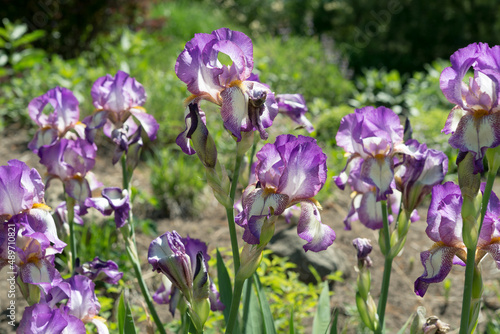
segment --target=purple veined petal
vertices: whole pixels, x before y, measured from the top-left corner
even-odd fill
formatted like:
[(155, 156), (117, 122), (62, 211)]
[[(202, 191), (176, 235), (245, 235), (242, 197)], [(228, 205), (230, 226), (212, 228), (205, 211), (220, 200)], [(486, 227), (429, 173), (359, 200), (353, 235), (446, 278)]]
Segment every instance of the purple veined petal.
[(334, 231), (328, 226), (322, 223), (319, 213), (319, 209), (313, 201), (301, 201), (301, 214), (297, 226), (297, 232), (299, 237), (307, 241), (307, 243), (303, 247), (305, 251), (312, 250), (310, 251), (318, 252), (327, 249), (334, 242), (336, 235)]
[[(496, 263), (498, 269), (500, 270), (500, 238), (496, 238), (495, 242), (493, 242), (479, 249), (491, 255), (493, 259)], [(479, 262), (477, 258), (476, 259), (476, 263)]]
[(117, 284), (122, 277), (123, 273), (119, 271), (118, 265), (113, 261), (110, 260), (106, 261), (101, 260), (99, 257), (95, 257), (92, 261), (84, 263), (80, 266), (75, 269), (76, 272), (89, 278), (94, 281), (101, 281), (112, 284)]
[(42, 258), (37, 260), (36, 262), (29, 262), (20, 266), (20, 272), (21, 278), (23, 282), (31, 284), (46, 283), (51, 283), (55, 277), (56, 268), (52, 262), (46, 258)]
[(60, 240), (57, 234), (57, 229), (54, 220), (51, 215), (47, 210), (34, 208), (35, 209), (31, 209), (26, 217), (27, 219), (28, 225), (23, 233), (24, 236), (31, 237), (35, 237), (39, 234), (43, 234), (52, 245), (53, 249), (60, 253), (65, 248), (67, 244)]
[[(200, 100), (199, 98), (195, 98), (189, 102), (186, 106), (184, 113), (185, 119), (185, 123), (186, 127), (184, 131), (179, 134), (176, 139), (176, 143), (181, 149), (185, 154), (192, 155), (197, 152), (191, 147), (189, 140), (190, 138), (189, 133), (193, 131), (191, 129), (193, 121), (192, 118), (192, 114), (190, 110), (190, 104), (199, 104)], [(206, 117), (204, 112), (198, 107), (198, 113), (202, 121), (206, 126)]]
[(153, 115), (149, 114), (146, 113), (144, 109), (139, 108), (135, 107), (135, 108), (130, 109), (130, 113), (138, 120), (141, 125), (142, 128), (144, 129), (150, 140), (155, 140), (159, 127), (159, 125), (155, 119)]
[(248, 115), (252, 128), (242, 126), (242, 131), (246, 132), (255, 130), (259, 131), (261, 139), (267, 139), (268, 135), (265, 131), (265, 129), (270, 127), (272, 124), (279, 111), (277, 102), (276, 102), (274, 94), (265, 83), (246, 81), (244, 83), (247, 89), (247, 93), (249, 101), (248, 106)]
[(233, 86), (222, 91), (220, 95), (222, 99), (221, 114), (225, 128), (230, 131), (233, 136), (239, 141), (241, 140), (241, 128), (249, 128), (248, 111), (248, 97), (244, 94), (243, 87)]
[(361, 167), (361, 175), (364, 181), (375, 186), (377, 189), (377, 201), (383, 200), (387, 199), (387, 195), (392, 193), (391, 184), (394, 178), (394, 164), (392, 158), (386, 157), (382, 159), (375, 158), (371, 158), (365, 159)]
[(98, 129), (104, 126), (108, 119), (110, 111), (106, 110), (98, 110), (92, 115), (88, 116), (83, 120), (83, 124), (85, 124), (85, 138), (92, 144), (95, 140), (95, 136)]
[(159, 304), (169, 304), (170, 302), (175, 289), (179, 290), (178, 289), (174, 287), (170, 281), (166, 276), (161, 276), (162, 280), (161, 284), (152, 297), (155, 302)]
[[(29, 116), (41, 127), (49, 126), (56, 129), (60, 135), (62, 134), (77, 123), (79, 119), (79, 102), (70, 90), (61, 87), (57, 87), (50, 90), (46, 93), (32, 100), (28, 106)], [(43, 113), (43, 110), (49, 102), (54, 109), (53, 113), (48, 115)]]
[(268, 187), (277, 188), (279, 187), (280, 178), (284, 168), (284, 163), (276, 145), (269, 143), (263, 146), (256, 155), (257, 159), (255, 166), (255, 174), (258, 180), (264, 188)]
[(500, 113), (494, 113), (480, 118), (477, 118), (472, 115), (466, 115), (462, 117), (455, 131), (450, 138), (449, 142), (451, 146), (465, 152), (469, 151), (475, 153), (476, 167), (477, 169), (482, 170), (482, 162), (484, 155), (484, 151), (486, 148), (495, 147), (500, 144), (500, 131), (496, 130), (500, 127)]
[(70, 294), (66, 305), (68, 308), (70, 314), (81, 320), (85, 323), (88, 322), (96, 316), (100, 309), (100, 304), (95, 294), (95, 284), (88, 277), (80, 275), (75, 275), (70, 278), (65, 280), (65, 282), (69, 283), (71, 287)]
[(424, 268), (424, 273), (415, 281), (414, 290), (417, 295), (423, 297), (427, 290), (429, 284), (443, 281), (451, 270), (453, 264), (453, 260), (456, 254), (462, 250), (458, 248), (444, 246), (437, 242), (430, 250), (421, 252), (421, 261)]
[[(452, 182), (447, 182), (442, 185), (437, 185), (433, 188), (430, 206), (428, 211), (426, 232), (430, 239), (436, 242), (441, 242), (443, 238), (442, 232), (455, 232), (447, 240), (454, 243), (458, 243), (461, 241), (462, 235), (461, 231), (462, 227), (461, 208), (462, 204), (462, 198), (459, 186)], [(448, 228), (444, 227), (448, 224)]]
[(220, 301), (220, 295), (218, 291), (217, 290), (215, 283), (210, 279), (209, 293), (210, 307), (212, 311), (221, 311), (225, 309), (225, 305)]
[(196, 259), (197, 255), (201, 252), (206, 265), (208, 268), (208, 261), (210, 260), (210, 256), (208, 254), (208, 248), (206, 243), (198, 239), (189, 238), (189, 234), (186, 238), (181, 238), (182, 243), (184, 244), (186, 253), (190, 258), (193, 272), (195, 272), (196, 263)]
[(359, 205), (356, 209), (360, 222), (367, 227), (371, 229), (375, 230), (382, 229), (383, 225), (382, 211), (380, 202), (377, 201), (376, 194), (370, 191), (359, 196)]
[[(85, 326), (83, 322), (83, 321), (72, 315), (68, 313), (68, 309), (69, 308), (65, 307), (61, 311), (63, 314), (63, 316), (68, 323), (68, 324), (64, 329), (61, 334), (83, 334), (87, 333)], [(101, 332), (98, 333), (101, 334)]]

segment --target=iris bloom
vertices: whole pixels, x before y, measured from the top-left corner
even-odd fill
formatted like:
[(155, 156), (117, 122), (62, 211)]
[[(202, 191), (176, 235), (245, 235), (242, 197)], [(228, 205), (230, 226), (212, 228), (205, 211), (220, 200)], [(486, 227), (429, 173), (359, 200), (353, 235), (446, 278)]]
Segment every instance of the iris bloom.
[(335, 239), (335, 233), (329, 226), (322, 224), (319, 212), (320, 206), (314, 197), (324, 185), (327, 173), (326, 156), (313, 138), (302, 136), (296, 137), (292, 135), (279, 135), (274, 144), (266, 144), (257, 154), (257, 164), (255, 170), (257, 181), (246, 188), (243, 194), (242, 201), (243, 210), (236, 217), (235, 222), (245, 228), (243, 239), (249, 244), (259, 244), (262, 227), (265, 221), (273, 216), (279, 216), (289, 207), (301, 203), (301, 212), (297, 227), (298, 235), (308, 243), (303, 246), (305, 250), (320, 251), (325, 249), (332, 244)]
[[(360, 109), (356, 109), (355, 113), (345, 116), (341, 121), (339, 130), (336, 136), (337, 145), (344, 149), (349, 156), (347, 165), (355, 159), (363, 159), (360, 170), (361, 180), (376, 187), (376, 200), (378, 201), (387, 199), (387, 195), (392, 193), (391, 183), (394, 177), (394, 156), (399, 153), (412, 154), (405, 145), (403, 141), (404, 130), (397, 115), (390, 109), (383, 107), (365, 107)], [(336, 178), (336, 184), (343, 190), (348, 178), (344, 168), (341, 175)]]
[(64, 138), (49, 146), (44, 146), (39, 149), (40, 163), (46, 166), (49, 176), (49, 181), (54, 178), (59, 178), (63, 183), (67, 194), (78, 201), (82, 209), (84, 201), (91, 196), (93, 177), (91, 170), (95, 166), (95, 161), (97, 148), (95, 144), (91, 143), (84, 139), (68, 140)]
[(300, 94), (279, 94), (275, 96), (278, 106), (279, 113), (283, 114), (289, 117), (296, 123), (303, 127), (310, 133), (314, 131), (314, 128), (310, 121), (305, 117), (305, 114), (308, 110), (305, 101), (304, 97)]
[[(243, 33), (225, 28), (221, 28), (209, 34), (198, 34), (186, 44), (185, 48), (179, 56), (175, 66), (176, 75), (187, 85), (188, 91), (193, 95), (186, 100), (186, 105), (201, 99), (217, 104), (221, 107), (221, 115), (225, 126), (239, 142), (242, 138), (241, 132), (259, 131), (261, 139), (268, 139), (265, 129), (271, 126), (278, 112), (278, 107), (273, 94), (266, 85), (254, 80), (251, 76), (253, 68), (253, 45), (250, 38)], [(219, 60), (219, 52), (227, 55), (232, 60), (232, 65), (224, 65)], [(186, 109), (185, 117), (189, 117), (189, 109)]]
[[(97, 128), (103, 127), (105, 135), (112, 139), (119, 147), (118, 152), (115, 152), (115, 156), (123, 152), (128, 150), (128, 143), (134, 134), (138, 131), (139, 127), (135, 122), (134, 118), (140, 123), (140, 127), (145, 131), (150, 140), (155, 140), (159, 126), (153, 116), (147, 113), (142, 106), (146, 101), (146, 93), (142, 85), (128, 74), (119, 70), (114, 77), (109, 74), (96, 80), (91, 90), (93, 104), (96, 109), (93, 115), (84, 119), (84, 123), (87, 125), (86, 132), (87, 139), (93, 143), (95, 134)], [(116, 162), (118, 159), (114, 157), (113, 161)]]
[[(170, 311), (174, 314), (179, 298), (177, 290), (181, 292), (191, 309), (195, 309), (199, 305), (208, 300), (210, 301), (210, 307), (213, 311), (224, 309), (224, 305), (219, 301), (219, 296), (214, 284), (208, 277), (208, 262), (210, 258), (207, 252), (207, 245), (203, 242), (197, 239), (185, 238), (181, 238), (177, 231), (167, 232), (154, 240), (149, 247), (148, 258), (149, 263), (153, 266), (153, 270), (164, 274), (171, 282), (173, 286), (165, 285), (161, 286), (154, 299), (158, 302), (170, 302)], [(198, 314), (201, 319), (204, 315)]]
[[(482, 162), (486, 149), (495, 147), (500, 144), (500, 130), (498, 126), (500, 119), (500, 107), (499, 102), (500, 94), (500, 46), (495, 46), (491, 48), (485, 43), (474, 43), (455, 52), (450, 58), (452, 66), (443, 70), (440, 79), (440, 86), (443, 93), (448, 100), (456, 106), (451, 111), (442, 132), (451, 135), (449, 142), (452, 147), (459, 149), (462, 153), (469, 152), (473, 153), (475, 157), (475, 173), (483, 170)], [(473, 76), (468, 78), (468, 82), (463, 81), (470, 67), (474, 72)]]
[[(61, 87), (57, 87), (50, 90), (46, 93), (34, 99), (29, 103), (28, 108), (29, 114), (33, 121), (40, 127), (35, 134), (33, 139), (28, 146), (34, 153), (37, 153), (39, 148), (45, 145), (51, 145), (61, 138), (77, 139), (75, 135), (68, 131), (73, 130), (83, 139), (85, 136), (85, 127), (83, 123), (79, 122), (79, 102), (70, 90)], [(53, 107), (53, 112), (49, 114), (44, 113), (44, 109), (49, 104)]]
[(62, 308), (52, 308), (47, 304), (35, 304), (25, 308), (22, 318), (17, 329), (17, 333), (32, 334), (59, 333), (86, 334), (86, 331), (84, 323), (76, 317), (68, 313), (68, 309)]
[[(453, 264), (465, 265), (467, 257), (467, 250), (462, 237), (462, 227), (463, 223), (461, 214), (462, 202), (463, 202), (459, 186), (451, 182), (435, 186), (432, 191), (432, 198), (428, 213), (426, 234), (436, 243), (429, 250), (421, 253), (421, 261), (424, 267), (424, 273), (415, 282), (415, 293), (420, 296), (424, 296), (430, 283), (442, 282), (451, 270)], [(498, 268), (500, 269), (500, 202), (496, 195), (492, 192), (480, 233), (475, 256), (475, 263), (477, 266), (488, 252), (496, 262)]]
[[(15, 160), (10, 160), (7, 166), (0, 166), (0, 216), (2, 220), (2, 225), (0, 231), (0, 269), (7, 265), (15, 266), (17, 274), (20, 274), (23, 282), (36, 284), (41, 283), (50, 283), (56, 275), (56, 270), (54, 266), (54, 254), (62, 252), (66, 244), (58, 238), (56, 227), (48, 206), (44, 204), (44, 186), (40, 176), (35, 169), (30, 169), (25, 163)], [(15, 258), (11, 257), (11, 251), (15, 252)]]
[(114, 212), (114, 217), (115, 223), (117, 228), (121, 228), (126, 224), (129, 217), (130, 207), (130, 199), (127, 190), (123, 190), (119, 188), (112, 187), (110, 188), (106, 188), (102, 190), (102, 197), (98, 198), (90, 198), (86, 199), (85, 204), (86, 206), (95, 208), (104, 215), (107, 216)]

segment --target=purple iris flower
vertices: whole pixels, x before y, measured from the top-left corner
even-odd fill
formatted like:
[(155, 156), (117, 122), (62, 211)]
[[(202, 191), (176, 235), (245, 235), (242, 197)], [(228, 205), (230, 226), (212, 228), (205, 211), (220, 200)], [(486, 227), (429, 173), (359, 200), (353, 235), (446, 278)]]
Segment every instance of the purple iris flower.
[(91, 143), (84, 139), (69, 140), (64, 138), (49, 146), (44, 146), (39, 149), (38, 154), (40, 157), (40, 163), (46, 166), (49, 175), (49, 179), (58, 178), (64, 183), (66, 193), (78, 201), (82, 208), (85, 199), (91, 197), (91, 184), (87, 178), (87, 175), (92, 175), (90, 171), (94, 168), (97, 148), (95, 144)]
[[(2, 225), (0, 231), (0, 269), (7, 264), (14, 265), (24, 283), (50, 283), (56, 275), (56, 270), (54, 266), (54, 254), (62, 252), (66, 244), (58, 238), (56, 227), (48, 206), (44, 204), (44, 186), (40, 176), (35, 169), (31, 169), (25, 164), (17, 160), (10, 160), (7, 166), (0, 166), (0, 194), (2, 199), (0, 203), (0, 216), (2, 220)], [(13, 249), (15, 253), (15, 258), (11, 258)]]
[(68, 333), (77, 334), (85, 334), (86, 331), (84, 323), (76, 317), (68, 313), (68, 310), (64, 308), (52, 308), (47, 304), (35, 304), (25, 308), (22, 318), (17, 329), (17, 333), (30, 334), (43, 334), (47, 333), (58, 334)]
[(105, 319), (98, 316), (101, 306), (95, 294), (95, 285), (90, 278), (80, 275), (76, 275), (67, 279), (61, 280), (52, 287), (45, 298), (45, 303), (52, 308), (59, 306), (60, 309), (64, 310), (70, 315), (84, 323), (93, 323), (97, 328), (98, 334), (108, 334), (109, 330), (105, 324)]
[[(451, 270), (453, 264), (465, 265), (467, 257), (467, 250), (462, 237), (462, 227), (463, 223), (461, 214), (462, 202), (463, 202), (459, 186), (451, 182), (447, 182), (442, 185), (437, 185), (433, 188), (431, 202), (428, 213), (426, 234), (436, 243), (429, 250), (421, 253), (421, 261), (424, 267), (424, 273), (415, 282), (415, 293), (420, 296), (424, 296), (430, 283), (442, 282)], [(488, 252), (496, 262), (498, 268), (500, 269), (500, 202), (496, 195), (492, 192), (482, 227), (479, 236), (475, 257), (476, 266)], [(484, 191), (484, 183), (481, 190)]]
[(123, 277), (123, 273), (119, 271), (118, 265), (113, 261), (110, 260), (106, 261), (101, 260), (99, 257), (95, 257), (92, 261), (83, 263), (81, 266), (79, 266), (74, 270), (78, 273), (89, 278), (93, 281), (101, 281), (112, 284), (118, 284), (118, 281)]
[[(383, 107), (365, 107), (360, 109), (356, 109), (355, 113), (345, 116), (341, 121), (339, 130), (336, 136), (337, 144), (345, 150), (350, 155), (346, 168), (352, 160), (362, 158), (361, 173), (361, 180), (376, 187), (376, 200), (378, 201), (387, 199), (387, 195), (392, 193), (391, 184), (394, 178), (394, 156), (398, 153), (412, 154), (403, 142), (404, 130), (397, 115), (390, 109)], [(334, 182), (343, 190), (348, 178), (344, 169)]]
[(129, 217), (130, 207), (130, 199), (127, 190), (124, 190), (114, 187), (103, 189), (101, 198), (88, 198), (85, 202), (86, 207), (92, 207), (96, 209), (103, 214), (107, 216), (114, 212), (114, 216), (116, 227), (119, 228), (123, 227), (126, 224)]
[[(250, 38), (243, 33), (225, 28), (221, 28), (209, 34), (198, 34), (186, 44), (184, 51), (179, 55), (175, 67), (176, 75), (187, 84), (188, 91), (194, 94), (187, 101), (186, 105), (197, 99), (204, 99), (221, 106), (221, 115), (225, 126), (239, 142), (242, 137), (241, 132), (259, 131), (262, 140), (269, 138), (264, 129), (270, 127), (278, 112), (278, 107), (272, 92), (266, 85), (254, 80), (252, 76), (253, 64), (253, 45)], [(227, 55), (232, 60), (232, 65), (223, 65), (218, 59), (219, 52)]]
[[(500, 119), (499, 95), (500, 91), (500, 46), (489, 47), (486, 43), (474, 43), (455, 52), (450, 58), (452, 66), (443, 70), (440, 79), (440, 86), (443, 93), (450, 102), (456, 105), (451, 111), (442, 132), (451, 135), (449, 142), (451, 146), (458, 149), (462, 152), (472, 152), (475, 157), (475, 173), (483, 170), (482, 162), (486, 149), (498, 146), (500, 142), (500, 131), (498, 126)], [(474, 71), (474, 75), (468, 78), (468, 84), (463, 81), (470, 67)]]
[(148, 258), (149, 263), (153, 266), (153, 270), (163, 273), (172, 283), (171, 287), (164, 285), (157, 294), (156, 301), (170, 301), (170, 303), (176, 303), (169, 308), (173, 314), (174, 310), (179, 297), (170, 298), (167, 296), (176, 296), (175, 288), (180, 290), (188, 303), (192, 305), (197, 302), (208, 299), (210, 300), (210, 307), (213, 311), (218, 310), (223, 310), (224, 306), (219, 300), (219, 295), (213, 282), (209, 279), (207, 270), (210, 257), (207, 252), (207, 245), (203, 242), (197, 239), (188, 238), (181, 238), (177, 231), (167, 232), (154, 240), (149, 247)]
[(429, 194), (434, 186), (442, 182), (448, 170), (448, 158), (443, 152), (432, 149), (428, 149), (426, 144), (420, 144), (417, 140), (410, 139), (406, 143), (409, 150), (414, 153), (411, 155), (404, 155), (403, 162), (398, 168), (395, 175), (395, 181), (397, 189), (403, 193), (403, 205), (406, 211), (410, 212), (417, 208), (425, 196)]
[[(344, 221), (346, 231), (351, 229), (352, 223), (359, 220), (362, 224), (371, 229), (377, 230), (383, 227), (382, 209), (380, 204), (377, 200), (376, 195), (377, 191), (375, 186), (363, 181), (361, 174), (361, 168), (363, 163), (363, 159), (357, 159), (351, 163), (351, 167), (347, 182), (350, 186), (352, 191), (352, 197), (350, 209)], [(388, 204), (391, 210), (387, 222), (392, 223), (398, 217), (401, 204), (402, 195), (400, 191), (392, 189), (393, 192), (387, 198)], [(412, 209), (411, 220), (413, 223), (419, 219), (418, 212)]]
[(236, 223), (245, 228), (243, 239), (250, 244), (259, 244), (261, 231), (264, 221), (272, 216), (279, 216), (289, 207), (301, 203), (301, 212), (297, 228), (299, 237), (308, 242), (303, 246), (305, 250), (320, 251), (325, 249), (332, 244), (335, 239), (335, 232), (328, 226), (322, 223), (319, 213), (320, 206), (314, 197), (324, 185), (327, 173), (326, 156), (313, 138), (302, 136), (296, 137), (292, 135), (279, 135), (274, 144), (266, 144), (257, 154), (257, 164), (255, 170), (257, 182), (250, 185), (245, 189), (242, 200), (243, 209), (235, 219)]
[(310, 121), (305, 117), (305, 114), (308, 110), (305, 101), (304, 97), (300, 94), (279, 94), (275, 96), (278, 106), (279, 113), (286, 115), (292, 119), (296, 123), (303, 127), (310, 133), (314, 131), (314, 128)]
[[(71, 139), (76, 139), (75, 135), (68, 131), (73, 130), (82, 138), (85, 138), (84, 124), (79, 121), (79, 102), (70, 90), (61, 87), (57, 87), (50, 90), (46, 93), (32, 100), (28, 106), (29, 114), (32, 119), (39, 127), (33, 139), (28, 146), (34, 153), (37, 153), (39, 148), (45, 145), (52, 145), (58, 140), (64, 137)], [(52, 106), (53, 112), (47, 115), (43, 112), (48, 103)]]
[[(146, 133), (150, 140), (156, 139), (156, 135), (159, 128), (159, 125), (152, 115), (146, 113), (146, 110), (142, 107), (146, 101), (146, 93), (142, 85), (128, 74), (122, 71), (118, 71), (114, 77), (109, 74), (96, 80), (91, 90), (92, 97), (94, 106), (96, 110), (93, 115), (85, 118), (84, 122), (87, 126), (86, 131), (87, 139), (93, 142), (95, 135), (96, 129), (104, 126), (104, 134), (116, 142), (119, 141), (120, 145), (126, 144), (139, 128), (133, 118), (139, 121), (141, 127)], [(123, 139), (123, 134), (127, 135), (128, 139)], [(122, 147), (122, 152), (127, 150)]]

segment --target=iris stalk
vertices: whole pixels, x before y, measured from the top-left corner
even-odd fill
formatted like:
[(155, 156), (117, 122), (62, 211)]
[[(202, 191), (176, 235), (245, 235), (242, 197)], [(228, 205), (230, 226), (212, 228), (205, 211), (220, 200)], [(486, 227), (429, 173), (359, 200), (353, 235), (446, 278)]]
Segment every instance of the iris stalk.
[[(476, 247), (467, 249), (467, 257), (464, 288), (462, 307), (460, 329), (460, 334), (467, 334), (470, 326), (469, 322), (470, 318), (469, 317), (470, 313), (472, 293), (474, 280), (475, 261)], [(478, 236), (481, 230), (489, 201), (493, 185), (498, 169), (499, 167), (490, 165), (491, 168), (488, 173), (487, 180), (483, 196), (481, 207), (481, 216), (478, 232)], [(477, 244), (477, 238), (476, 240), (476, 246)]]
[(74, 226), (74, 210), (75, 200), (68, 195), (66, 195), (66, 202), (68, 214), (69, 234), (70, 241), (71, 259), (71, 272), (74, 272), (76, 265), (77, 252), (75, 235)]
[[(132, 202), (130, 199), (130, 208), (128, 220), (129, 224), (125, 225), (121, 230), (123, 236), (125, 240), (127, 254), (133, 266), (136, 278), (137, 278), (143, 296), (148, 306), (149, 310), (158, 329), (161, 334), (166, 334), (163, 324), (158, 315), (152, 302), (152, 298), (142, 275), (141, 267), (137, 250), (132, 212)], [(126, 160), (126, 155), (123, 155), (121, 159), (122, 166), (123, 188), (127, 190), (129, 194), (131, 194), (130, 183), (131, 175), (128, 175)], [(126, 230), (126, 226), (128, 226), (128, 230)]]
[(388, 220), (387, 205), (387, 201), (381, 201), (382, 210), (383, 226), (382, 230), (385, 246), (385, 258), (383, 278), (382, 282), (380, 299), (379, 299), (377, 312), (379, 317), (379, 326), (376, 333), (382, 333), (384, 328), (385, 315), (385, 311), (387, 302), (392, 265), (393, 258), (390, 251), (391, 246), (390, 243), (390, 237)]

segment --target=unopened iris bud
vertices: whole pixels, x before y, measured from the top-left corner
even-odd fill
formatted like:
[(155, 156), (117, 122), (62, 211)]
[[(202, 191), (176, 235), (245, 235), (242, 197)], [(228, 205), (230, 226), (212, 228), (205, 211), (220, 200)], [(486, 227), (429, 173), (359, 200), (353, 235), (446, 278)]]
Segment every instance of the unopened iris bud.
[(215, 197), (222, 205), (226, 208), (232, 207), (233, 203), (229, 196), (231, 183), (226, 171), (218, 162), (214, 168), (206, 168), (206, 176), (207, 182), (212, 189)]
[(463, 241), (467, 248), (475, 250), (479, 234), (479, 224), (478, 219), (480, 214), (482, 202), (482, 193), (480, 192), (474, 197), (476, 198), (471, 198), (467, 196), (463, 196), (463, 203), (461, 213), (463, 221)]
[(35, 284), (28, 284), (22, 281), (22, 279), (21, 275), (17, 275), (16, 281), (24, 298), (30, 306), (40, 302), (41, 293), (40, 290), (39, 286)]
[(480, 185), (480, 173), (474, 174), (475, 166), (475, 162), (473, 154), (469, 152), (461, 159), (461, 157), (457, 158), (458, 170), (458, 176), (459, 186), (463, 197), (467, 197), (474, 198), (479, 191)]
[(209, 133), (208, 130), (200, 116), (198, 104), (192, 103), (188, 106), (190, 111), (191, 125), (187, 133), (187, 138), (190, 138), (198, 156), (202, 162), (205, 167), (210, 168), (214, 168), (216, 164), (217, 158), (217, 152), (214, 140)]

